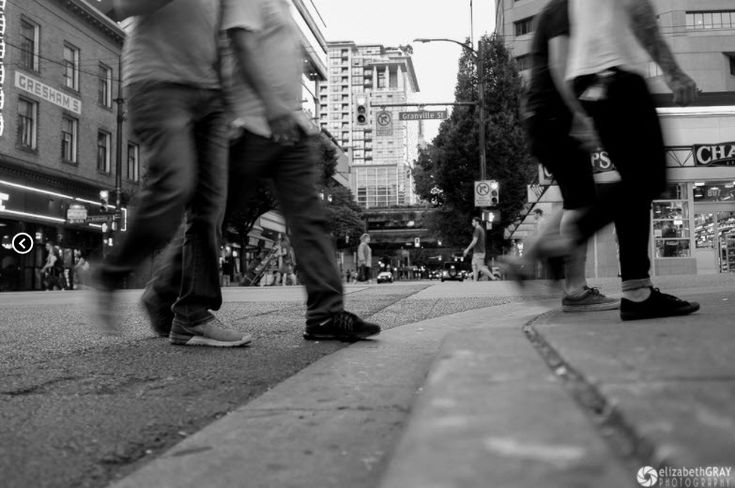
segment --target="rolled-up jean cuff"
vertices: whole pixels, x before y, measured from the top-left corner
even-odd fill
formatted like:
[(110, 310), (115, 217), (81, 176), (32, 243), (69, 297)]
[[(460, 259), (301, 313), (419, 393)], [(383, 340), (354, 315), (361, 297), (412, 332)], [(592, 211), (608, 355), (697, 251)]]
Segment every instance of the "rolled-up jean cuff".
[(630, 291), (642, 288), (647, 288), (653, 286), (650, 278), (639, 279), (629, 280), (623, 281), (621, 285), (621, 291)]

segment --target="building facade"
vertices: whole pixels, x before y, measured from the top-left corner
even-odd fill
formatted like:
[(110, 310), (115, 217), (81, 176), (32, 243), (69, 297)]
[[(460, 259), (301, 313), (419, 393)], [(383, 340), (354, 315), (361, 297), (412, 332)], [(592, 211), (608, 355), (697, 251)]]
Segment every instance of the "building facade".
[[(39, 289), (42, 285), (40, 270), (45, 260), (44, 244), (54, 243), (61, 252), (67, 275), (74, 265), (74, 250), (93, 258), (102, 255), (104, 223), (69, 223), (70, 210), (93, 215), (101, 212), (100, 191), (109, 192), (109, 210), (114, 210), (117, 157), (122, 161), (122, 189), (126, 197), (135, 191), (140, 181), (140, 154), (137, 142), (125, 136), (118, 138), (117, 95), (120, 55), (125, 34), (118, 26), (82, 0), (29, 0), (13, 2), (2, 0), (0, 4), (1, 27), (0, 106), (0, 235), (2, 239), (0, 289), (11, 290)], [(35, 245), (29, 253), (19, 253), (12, 239), (19, 233), (28, 234)]]
[[(660, 69), (641, 52), (641, 62), (635, 67), (646, 79), (656, 99), (667, 148), (669, 188), (661, 200), (654, 201), (651, 211), (650, 252), (654, 274), (696, 274), (735, 272), (735, 150), (731, 141), (735, 141), (735, 126), (732, 121), (735, 112), (735, 4), (724, 0), (653, 0), (662, 32), (684, 71), (694, 78), (702, 93), (695, 107), (671, 108), (671, 95), (664, 82)], [(547, 2), (542, 0), (499, 0), (497, 4), (497, 31), (505, 37), (522, 73), (529, 67), (528, 53), (535, 26), (533, 19)], [(614, 231), (609, 227), (595, 238), (588, 255), (588, 276), (618, 276)], [(560, 206), (560, 195), (553, 185), (547, 191), (529, 192), (529, 209), (543, 205), (549, 210)], [(507, 230), (506, 235), (517, 244), (534, 229), (533, 214), (529, 212)], [(598, 155), (590, 160), (598, 173), (612, 172), (609, 159)], [(540, 173), (540, 187), (551, 185), (552, 181)]]
[(380, 105), (410, 103), (412, 94), (419, 92), (418, 84), (409, 48), (403, 47), (393, 48), (380, 45), (357, 45), (353, 42), (328, 42), (328, 82), (319, 88), (319, 119), (321, 127), (333, 134), (350, 155), (351, 171), (351, 186), (358, 203), (365, 208), (412, 205), (415, 201), (411, 169), (417, 154), (419, 127), (416, 123), (399, 121), (400, 108)]

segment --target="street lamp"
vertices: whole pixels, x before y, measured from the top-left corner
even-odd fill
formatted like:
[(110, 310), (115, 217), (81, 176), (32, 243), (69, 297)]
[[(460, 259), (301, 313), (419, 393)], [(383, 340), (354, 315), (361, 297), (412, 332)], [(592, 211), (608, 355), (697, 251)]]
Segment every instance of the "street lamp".
[(478, 49), (476, 50), (471, 46), (453, 39), (441, 38), (418, 38), (413, 41), (422, 43), (437, 42), (448, 42), (460, 45), (470, 53), (476, 65), (478, 73), (478, 96), (479, 118), (479, 130), (480, 180), (486, 180), (486, 169), (487, 165), (486, 161), (485, 124), (485, 87), (484, 64), (482, 53), (482, 41), (478, 42)]

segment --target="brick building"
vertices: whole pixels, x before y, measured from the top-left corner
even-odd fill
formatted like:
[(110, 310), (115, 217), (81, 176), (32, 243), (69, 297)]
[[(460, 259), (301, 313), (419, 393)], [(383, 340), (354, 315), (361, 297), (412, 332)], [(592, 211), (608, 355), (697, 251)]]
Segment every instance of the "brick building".
[[(124, 32), (113, 22), (82, 0), (0, 0), (2, 68), (0, 75), (0, 234), (0, 289), (11, 290), (40, 289), (40, 270), (45, 258), (44, 244), (51, 241), (60, 247), (66, 269), (73, 268), (73, 251), (78, 250), (92, 259), (101, 255), (103, 244), (101, 223), (68, 223), (67, 216), (70, 208), (92, 215), (100, 213), (100, 191), (109, 191), (111, 205), (115, 204), (116, 169), (117, 157), (121, 159), (123, 202), (137, 188), (140, 177), (140, 155), (137, 143), (127, 138), (123, 129), (118, 154), (118, 114), (117, 99), (119, 64)], [(25, 255), (13, 248), (13, 237), (20, 232), (28, 234), (34, 242), (34, 249)]]

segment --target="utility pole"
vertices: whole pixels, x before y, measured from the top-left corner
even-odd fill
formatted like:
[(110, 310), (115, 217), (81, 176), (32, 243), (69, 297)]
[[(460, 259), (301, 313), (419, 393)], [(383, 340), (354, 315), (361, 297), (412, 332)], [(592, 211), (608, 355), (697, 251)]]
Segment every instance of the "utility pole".
[(124, 103), (122, 85), (122, 59), (119, 55), (118, 72), (118, 83), (117, 98), (114, 100), (117, 106), (116, 149), (116, 167), (115, 190), (115, 208), (117, 213), (121, 213), (122, 181), (122, 155), (123, 133), (124, 111), (123, 107)]
[(486, 180), (486, 141), (485, 106), (485, 81), (484, 64), (482, 44), (481, 38), (478, 42), (477, 59), (478, 80), (479, 124), (479, 139), (480, 161), (480, 181)]

